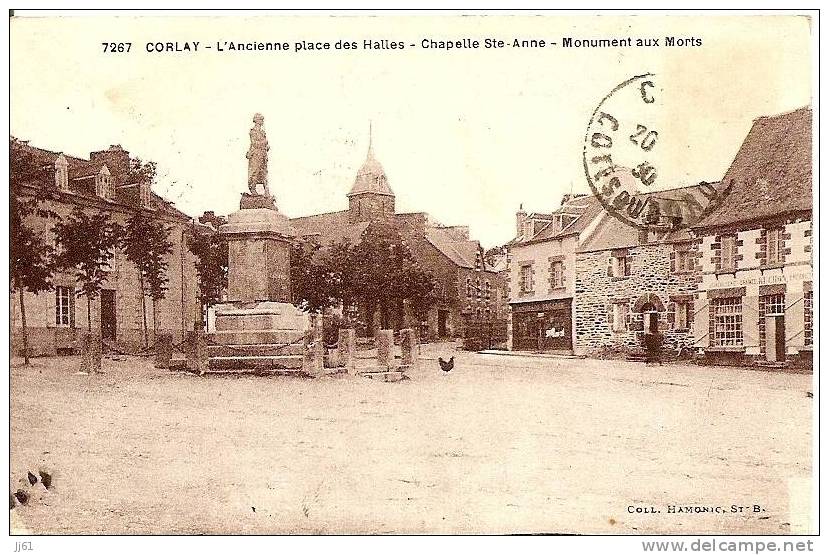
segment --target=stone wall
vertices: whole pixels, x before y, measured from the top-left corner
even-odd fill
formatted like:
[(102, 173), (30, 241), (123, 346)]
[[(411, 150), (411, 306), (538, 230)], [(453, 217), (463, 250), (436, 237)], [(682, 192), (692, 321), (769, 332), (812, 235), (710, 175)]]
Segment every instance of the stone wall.
[[(681, 345), (691, 347), (695, 340), (693, 330), (694, 298), (699, 277), (699, 252), (695, 242), (679, 244), (653, 243), (626, 248), (631, 275), (613, 278), (611, 270), (613, 250), (577, 253), (574, 304), (576, 338), (574, 347), (575, 353), (591, 355), (606, 353), (623, 354), (640, 346), (640, 339), (645, 326), (641, 306), (648, 302), (656, 307), (659, 333), (664, 334), (666, 346)], [(696, 262), (692, 271), (684, 272), (672, 271), (672, 254), (678, 248), (687, 248)], [(616, 302), (628, 305), (629, 314), (625, 331), (613, 331), (613, 306)], [(676, 325), (676, 309), (678, 303), (688, 303), (688, 326), (680, 329)]]

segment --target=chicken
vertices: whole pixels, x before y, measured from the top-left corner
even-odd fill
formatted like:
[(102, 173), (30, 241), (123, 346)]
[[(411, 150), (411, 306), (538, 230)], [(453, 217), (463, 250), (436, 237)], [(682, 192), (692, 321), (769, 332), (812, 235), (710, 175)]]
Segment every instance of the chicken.
[(47, 489), (51, 488), (52, 482), (52, 477), (51, 473), (41, 469), (39, 473), (43, 486)]
[(454, 366), (454, 355), (447, 361), (443, 360), (440, 356), (438, 359), (441, 368), (444, 372), (448, 372), (452, 370)]

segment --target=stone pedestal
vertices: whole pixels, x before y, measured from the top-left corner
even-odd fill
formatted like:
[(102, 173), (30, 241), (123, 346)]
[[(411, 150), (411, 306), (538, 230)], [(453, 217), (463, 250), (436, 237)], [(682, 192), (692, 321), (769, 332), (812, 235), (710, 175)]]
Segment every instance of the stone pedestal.
[(394, 365), (394, 351), (393, 330), (379, 330), (375, 337), (377, 351), (378, 365), (382, 368), (392, 368)]
[(170, 368), (173, 351), (173, 338), (171, 334), (167, 333), (161, 333), (156, 336), (155, 351), (155, 368)]
[(419, 347), (416, 333), (414, 329), (407, 329), (409, 328), (400, 330), (401, 336), (401, 364), (405, 366), (411, 366), (419, 357)]
[[(272, 197), (246, 194), (242, 196), (241, 209), (229, 215), (227, 223), (221, 226), (219, 231), (228, 238), (229, 256), (227, 302), (215, 306), (215, 331), (209, 336), (213, 346), (241, 346), (241, 349), (212, 349), (227, 358), (235, 354), (241, 355), (239, 365), (257, 358), (281, 355), (299, 355), (303, 352), (302, 337), (308, 326), (308, 316), (291, 304), (290, 267), (291, 246), (295, 233), (287, 218), (276, 210)], [(272, 349), (274, 345), (284, 346), (278, 350)]]
[(355, 360), (356, 350), (356, 335), (354, 329), (349, 328), (338, 330), (338, 337), (337, 348), (340, 365), (346, 367), (348, 374), (356, 374), (356, 368)]

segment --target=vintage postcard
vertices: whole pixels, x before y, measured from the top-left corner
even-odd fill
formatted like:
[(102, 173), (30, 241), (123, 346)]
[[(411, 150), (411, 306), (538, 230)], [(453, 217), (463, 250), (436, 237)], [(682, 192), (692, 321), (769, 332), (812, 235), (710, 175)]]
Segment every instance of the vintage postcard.
[(817, 13), (298, 12), (48, 13), (22, 11), (10, 16), (10, 456), (10, 532), (22, 535), (554, 534), (607, 535), (791, 536), (817, 534), (817, 364), (817, 215), (814, 211)]

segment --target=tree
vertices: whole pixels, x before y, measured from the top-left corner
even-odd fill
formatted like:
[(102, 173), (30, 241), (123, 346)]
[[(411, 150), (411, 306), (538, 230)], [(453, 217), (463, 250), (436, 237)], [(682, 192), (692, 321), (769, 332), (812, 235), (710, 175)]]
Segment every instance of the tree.
[(149, 217), (145, 211), (140, 210), (131, 217), (124, 229), (122, 240), (122, 246), (126, 256), (136, 267), (138, 271), (140, 288), (142, 293), (142, 312), (144, 343), (145, 350), (149, 346), (146, 312), (146, 297), (148, 293), (153, 300), (153, 323), (154, 337), (157, 332), (157, 304), (166, 294), (168, 280), (167, 273), (168, 263), (166, 258), (172, 251), (172, 244), (169, 240), (170, 229), (159, 222)]
[(414, 309), (421, 311), (427, 310), (434, 302), (432, 298), (435, 282), (432, 276), (420, 268), (405, 240), (394, 228), (382, 225), (370, 225), (367, 229), (358, 245), (351, 249), (351, 258), (347, 273), (351, 277), (350, 292), (366, 313), (368, 330), (374, 328), (374, 313), (379, 309), (381, 320), (380, 325), (385, 328), (391, 327), (392, 311), (395, 315), (395, 327), (402, 327), (405, 301)]
[(13, 291), (18, 291), (20, 304), (24, 360), (24, 364), (29, 366), (29, 343), (24, 296), (26, 291), (35, 294), (52, 289), (51, 279), (55, 270), (53, 247), (43, 241), (43, 234), (39, 232), (26, 221), (34, 217), (47, 218), (58, 217), (55, 213), (40, 206), (39, 197), (27, 197), (22, 190), (24, 185), (34, 185), (41, 188), (48, 180), (47, 166), (38, 162), (20, 141), (10, 137), (10, 178), (10, 283)]
[(216, 231), (225, 220), (211, 215), (206, 219), (207, 214), (198, 219), (203, 223), (210, 223), (213, 227), (203, 226), (193, 226), (188, 234), (188, 248), (197, 258), (196, 264), (199, 292), (199, 299), (203, 314), (212, 305), (220, 301), (228, 285), (228, 267), (229, 249), (227, 239)]
[(314, 315), (322, 313), (325, 309), (337, 306), (342, 300), (338, 293), (336, 278), (330, 267), (326, 258), (319, 253), (319, 247), (311, 244), (300, 243), (293, 245), (291, 253), (291, 270), (292, 302), (301, 309)]
[(87, 214), (79, 207), (75, 207), (69, 217), (55, 224), (53, 231), (59, 251), (56, 257), (57, 268), (74, 272), (75, 279), (81, 285), (77, 295), (87, 297), (87, 318), (88, 330), (91, 331), (91, 301), (98, 296), (111, 270), (110, 263), (119, 244), (122, 233), (121, 227), (112, 221), (106, 213)]

